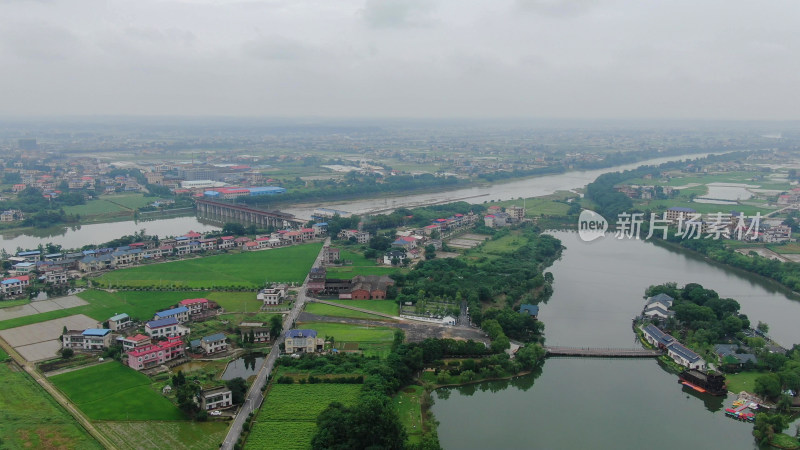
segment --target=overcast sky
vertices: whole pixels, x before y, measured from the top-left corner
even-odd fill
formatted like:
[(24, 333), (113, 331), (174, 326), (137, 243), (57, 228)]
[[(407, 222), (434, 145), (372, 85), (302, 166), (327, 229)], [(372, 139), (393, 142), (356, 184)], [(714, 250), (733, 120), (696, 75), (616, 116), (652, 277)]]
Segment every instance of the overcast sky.
[(363, 117), (456, 117), (800, 119), (800, 3), (796, 0), (745, 1), (731, 0), (608, 1), (604, 0), (275, 0), (253, 1), (196, 0), (3, 0), (0, 4), (0, 115), (92, 115), (96, 114)]

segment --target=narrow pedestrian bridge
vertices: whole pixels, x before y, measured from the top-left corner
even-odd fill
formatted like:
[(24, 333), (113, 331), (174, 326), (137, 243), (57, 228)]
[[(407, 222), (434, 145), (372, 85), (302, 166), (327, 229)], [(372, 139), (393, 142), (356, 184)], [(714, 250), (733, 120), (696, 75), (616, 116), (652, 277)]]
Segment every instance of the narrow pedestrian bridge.
[(546, 356), (561, 356), (584, 357), (596, 357), (600, 358), (604, 357), (627, 358), (648, 358), (657, 357), (663, 354), (661, 351), (641, 348), (613, 348), (591, 347), (576, 347), (554, 346), (545, 346)]

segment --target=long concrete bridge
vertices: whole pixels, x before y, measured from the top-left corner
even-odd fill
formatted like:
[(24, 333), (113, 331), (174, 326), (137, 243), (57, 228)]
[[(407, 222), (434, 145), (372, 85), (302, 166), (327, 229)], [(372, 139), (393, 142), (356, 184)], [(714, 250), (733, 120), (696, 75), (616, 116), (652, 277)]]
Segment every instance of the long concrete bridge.
[(584, 357), (612, 358), (648, 358), (657, 357), (663, 354), (661, 351), (641, 348), (602, 348), (580, 347), (548, 346), (544, 346), (547, 356), (561, 356)]
[(274, 227), (274, 228), (297, 227), (304, 225), (304, 221), (296, 218), (293, 214), (285, 213), (278, 211), (270, 211), (262, 210), (242, 205), (206, 199), (196, 199), (196, 210), (198, 218), (200, 218), (222, 223), (232, 222), (247, 225), (254, 225), (261, 228)]

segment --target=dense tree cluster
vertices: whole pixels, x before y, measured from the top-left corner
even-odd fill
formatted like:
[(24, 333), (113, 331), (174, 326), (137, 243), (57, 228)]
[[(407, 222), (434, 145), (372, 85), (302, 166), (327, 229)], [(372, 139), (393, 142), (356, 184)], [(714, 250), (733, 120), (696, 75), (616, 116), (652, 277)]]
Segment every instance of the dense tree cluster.
[(453, 258), (429, 260), (418, 263), (415, 270), (405, 275), (395, 275), (398, 291), (398, 301), (415, 303), (424, 299), (466, 300), (470, 307), (472, 321), (480, 326), (483, 317), (481, 303), (503, 297), (510, 310), (506, 313), (491, 313), (493, 318), (497, 319), (507, 336), (517, 339), (528, 339), (531, 335), (541, 333), (540, 327), (524, 319), (511, 319), (510, 307), (523, 300), (533, 302), (547, 297), (551, 291), (550, 282), (542, 272), (542, 268), (559, 256), (562, 246), (559, 240), (549, 235), (541, 235), (528, 228), (520, 238), (527, 240), (525, 244), (496, 259), (471, 262)]

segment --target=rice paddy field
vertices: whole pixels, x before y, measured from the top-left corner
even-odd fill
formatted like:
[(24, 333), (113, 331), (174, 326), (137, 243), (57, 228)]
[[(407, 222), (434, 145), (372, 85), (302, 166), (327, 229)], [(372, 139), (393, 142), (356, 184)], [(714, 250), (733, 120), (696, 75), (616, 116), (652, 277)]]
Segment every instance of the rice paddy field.
[(26, 373), (13, 363), (0, 363), (0, 377), (3, 381), (2, 395), (0, 395), (0, 448), (77, 449), (98, 449), (102, 448), (53, 398)]
[(321, 243), (313, 243), (266, 250), (220, 255), (162, 263), (156, 263), (108, 272), (96, 280), (102, 286), (147, 287), (165, 287), (198, 289), (211, 289), (225, 287), (259, 288), (264, 286), (266, 282), (292, 282), (299, 283), (304, 280), (321, 248)]
[(63, 392), (92, 420), (133, 421), (155, 421), (187, 420), (186, 416), (173, 403), (151, 388), (151, 380), (147, 376), (125, 366), (118, 362), (114, 361), (105, 364), (97, 365), (51, 377), (50, 381)]
[(354, 405), (362, 386), (360, 384), (273, 384), (258, 415), (245, 445), (245, 449), (310, 449), (310, 442), (316, 430), (316, 418), (330, 403), (337, 401), (345, 405)]
[(150, 421), (146, 422), (98, 422), (94, 425), (115, 443), (120, 450), (128, 450), (172, 449), (179, 450), (211, 450), (218, 449), (220, 443), (224, 441), (229, 423), (212, 421), (206, 422), (159, 422)]

